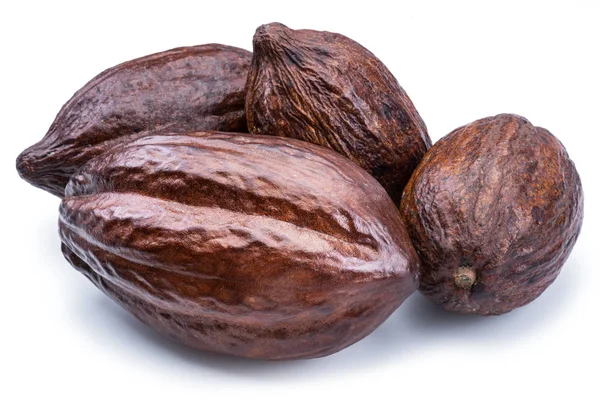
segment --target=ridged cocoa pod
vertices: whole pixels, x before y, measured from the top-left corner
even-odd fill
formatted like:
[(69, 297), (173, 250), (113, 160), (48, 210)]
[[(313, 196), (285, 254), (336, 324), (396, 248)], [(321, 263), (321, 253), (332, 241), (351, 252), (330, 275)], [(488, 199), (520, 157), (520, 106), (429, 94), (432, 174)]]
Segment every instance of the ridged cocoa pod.
[(46, 135), (41, 141), (25, 150), (17, 159), (17, 169), (21, 177), (30, 183), (62, 198), (65, 187), (71, 175), (86, 162), (126, 137), (131, 139), (143, 136), (149, 131), (181, 132), (198, 130), (247, 131), (244, 107), (246, 81), (251, 60), (251, 53), (242, 49), (216, 44), (178, 48), (129, 61), (109, 69), (94, 78), (73, 96), (62, 108)]
[(330, 148), (349, 158), (366, 170), (380, 182), (397, 205), (405, 184), (431, 144), (425, 125), (410, 99), (384, 64), (365, 48), (343, 35), (309, 30), (292, 30), (278, 22), (258, 27), (253, 40), (254, 52), (248, 83), (246, 106), (249, 131), (256, 134), (272, 134), (299, 139)]
[(327, 149), (296, 140), (273, 137), (220, 133), (148, 137), (115, 147), (87, 163), (71, 179), (60, 207), (60, 231), (65, 257), (100, 288), (145, 323), (164, 334), (196, 348), (245, 357), (272, 359), (289, 359), (325, 356), (347, 347), (374, 331), (418, 286), (418, 261), (397, 209), (383, 189), (371, 176), (347, 159)]
[(420, 291), (447, 310), (486, 315), (502, 314), (529, 303), (540, 295), (555, 279), (573, 247), (581, 229), (583, 214), (583, 200), (581, 183), (578, 174), (563, 145), (549, 132), (516, 115), (504, 114), (476, 121), (452, 132), (433, 146), (415, 172), (405, 190), (401, 205), (401, 212), (414, 245), (422, 260)]

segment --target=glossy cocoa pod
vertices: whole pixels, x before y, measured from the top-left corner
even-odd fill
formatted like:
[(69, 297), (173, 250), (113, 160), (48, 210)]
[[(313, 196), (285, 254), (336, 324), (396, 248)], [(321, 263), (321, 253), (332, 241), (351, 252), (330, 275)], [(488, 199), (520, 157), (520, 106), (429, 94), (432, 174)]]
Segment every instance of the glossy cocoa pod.
[(484, 315), (502, 314), (535, 300), (555, 279), (574, 246), (582, 225), (583, 209), (582, 187), (578, 174), (563, 145), (547, 130), (533, 125), (521, 116), (503, 114), (479, 120), (455, 130), (433, 146), (415, 172), (405, 190), (401, 205), (401, 213), (415, 247), (422, 261), (420, 291), (448, 310)]
[(418, 260), (397, 209), (382, 187), (367, 173), (347, 159), (327, 149), (293, 139), (225, 133), (193, 133), (189, 135), (149, 136), (115, 147), (82, 167), (70, 180), (60, 208), (60, 233), (66, 258), (100, 288), (145, 323), (172, 338), (199, 349), (247, 357), (269, 359), (289, 359), (325, 356), (347, 347), (374, 331), (418, 286)]
[(242, 49), (216, 44), (178, 48), (129, 61), (107, 70), (90, 81), (64, 105), (46, 135), (41, 141), (25, 150), (17, 159), (17, 169), (21, 177), (30, 183), (62, 198), (65, 187), (71, 175), (86, 162), (127, 137), (131, 139), (143, 136), (150, 131), (180, 132), (200, 130), (247, 131), (244, 107), (246, 81), (251, 60), (251, 53)]
[(380, 182), (397, 205), (405, 184), (431, 144), (425, 125), (410, 99), (384, 64), (365, 48), (343, 35), (309, 30), (292, 30), (281, 24), (274, 23), (258, 27), (253, 40), (254, 52), (248, 83), (246, 106), (249, 131), (256, 134), (270, 134), (299, 139), (330, 148), (347, 157), (362, 167)]

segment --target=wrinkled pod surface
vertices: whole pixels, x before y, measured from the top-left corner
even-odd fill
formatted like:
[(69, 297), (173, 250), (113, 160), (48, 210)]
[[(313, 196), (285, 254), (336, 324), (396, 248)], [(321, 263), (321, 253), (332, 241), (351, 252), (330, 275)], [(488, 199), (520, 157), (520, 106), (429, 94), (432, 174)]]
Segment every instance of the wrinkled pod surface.
[(424, 158), (405, 189), (401, 207), (401, 212), (414, 245), (422, 261), (420, 291), (447, 310), (484, 315), (502, 314), (533, 301), (555, 280), (571, 251), (580, 232), (583, 216), (583, 195), (579, 176), (563, 145), (547, 130), (533, 125), (522, 116), (503, 114), (476, 121), (453, 131), (434, 145)]
[(292, 359), (324, 356), (338, 351), (365, 337), (384, 321), (417, 287), (419, 263), (396, 207), (383, 189), (371, 176), (347, 159), (327, 149), (296, 140), (265, 136), (218, 133), (191, 133), (187, 135), (152, 135), (118, 146), (84, 165), (71, 179), (60, 207), (60, 232), (65, 258), (94, 284), (145, 323), (169, 337), (199, 349), (240, 356), (267, 359)]
[(292, 30), (278, 22), (258, 27), (253, 40), (254, 53), (248, 83), (246, 106), (249, 131), (258, 134), (270, 134), (299, 139), (330, 148), (347, 157), (363, 168), (379, 181), (397, 205), (405, 184), (431, 144), (425, 124), (408, 96), (385, 65), (369, 51), (354, 41), (340, 34), (307, 30)]

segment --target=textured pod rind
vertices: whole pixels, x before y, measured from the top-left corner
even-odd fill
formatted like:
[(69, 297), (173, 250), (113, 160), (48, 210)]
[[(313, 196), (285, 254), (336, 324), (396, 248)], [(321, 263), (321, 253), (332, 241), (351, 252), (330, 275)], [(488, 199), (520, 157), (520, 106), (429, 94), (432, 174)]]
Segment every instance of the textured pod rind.
[(237, 132), (248, 132), (244, 109), (245, 97), (245, 88), (252, 52), (218, 43), (173, 49), (132, 60), (108, 69), (91, 80), (64, 105), (45, 136), (41, 141), (23, 151), (17, 159), (17, 170), (24, 180), (59, 197), (64, 197), (64, 189), (71, 175), (87, 161), (124, 139), (130, 140), (156, 131), (179, 132), (202, 130), (215, 130)]
[(547, 130), (533, 125), (522, 116), (502, 114), (476, 121), (453, 131), (433, 146), (422, 161), (405, 189), (401, 205), (401, 213), (415, 247), (422, 261), (420, 291), (446, 309), (466, 313), (493, 315), (505, 313), (533, 301), (555, 280), (572, 249), (580, 232), (583, 218), (583, 194), (579, 176), (563, 145)]
[(59, 224), (64, 256), (77, 270), (142, 321), (162, 333), (195, 348), (239, 356), (267, 359), (289, 359), (325, 356), (349, 346), (374, 331), (418, 286), (419, 262), (396, 207), (381, 186), (362, 169), (333, 151), (297, 140), (268, 136), (202, 132), (183, 135), (152, 135), (119, 145), (85, 164), (71, 179), (61, 204)]
[(385, 65), (368, 50), (345, 36), (339, 34), (309, 30), (292, 30), (281, 24), (274, 23), (258, 27), (253, 40), (254, 53), (247, 86), (246, 111), (250, 133), (271, 134), (299, 139), (331, 148), (352, 160), (372, 175), (381, 183), (395, 203), (399, 203), (403, 188), (431, 144), (425, 124), (408, 96)]

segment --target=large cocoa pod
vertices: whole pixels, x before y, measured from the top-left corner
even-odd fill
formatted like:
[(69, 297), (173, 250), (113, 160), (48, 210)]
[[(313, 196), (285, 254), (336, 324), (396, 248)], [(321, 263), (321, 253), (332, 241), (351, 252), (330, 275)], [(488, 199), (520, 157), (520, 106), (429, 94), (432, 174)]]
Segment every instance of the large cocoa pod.
[(533, 301), (555, 280), (574, 245), (581, 228), (583, 215), (583, 197), (579, 176), (563, 145), (549, 132), (516, 115), (504, 114), (479, 120), (455, 130), (433, 146), (415, 172), (405, 190), (401, 205), (401, 212), (412, 240), (422, 260), (420, 291), (445, 308), (460, 312), (486, 315), (501, 314)]
[(70, 180), (60, 207), (60, 231), (65, 257), (99, 287), (142, 321), (166, 335), (199, 349), (255, 358), (282, 359), (317, 357), (334, 353), (364, 338), (389, 316), (418, 286), (418, 260), (396, 207), (381, 186), (362, 169), (333, 151), (297, 140), (227, 133), (194, 133), (189, 135), (149, 136), (115, 147), (83, 166)]
[(131, 139), (145, 135), (149, 131), (179, 132), (200, 130), (247, 131), (244, 107), (246, 81), (251, 60), (251, 53), (242, 49), (216, 44), (179, 48), (139, 58), (108, 69), (90, 81), (71, 98), (63, 107), (43, 139), (23, 152), (17, 159), (17, 169), (22, 178), (34, 185), (60, 197), (64, 196), (64, 189), (71, 175), (87, 161), (127, 137)]
[(274, 134), (303, 140), (331, 148), (354, 161), (377, 179), (383, 186), (394, 201), (398, 205), (405, 184), (431, 144), (425, 125), (410, 99), (384, 64), (363, 46), (340, 34), (307, 30), (292, 30), (281, 24), (274, 23), (258, 27), (253, 40), (254, 52), (248, 83), (246, 106), (249, 130), (256, 134)]

